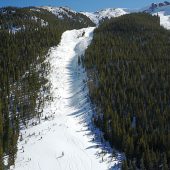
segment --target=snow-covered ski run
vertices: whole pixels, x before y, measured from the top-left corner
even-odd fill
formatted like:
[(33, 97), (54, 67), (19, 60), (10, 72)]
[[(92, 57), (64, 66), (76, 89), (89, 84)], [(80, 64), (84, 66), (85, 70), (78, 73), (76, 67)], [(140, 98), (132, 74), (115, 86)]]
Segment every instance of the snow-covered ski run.
[[(112, 157), (108, 150), (110, 149), (101, 149), (107, 146), (105, 145), (101, 146), (100, 139), (96, 138), (94, 132), (99, 132), (96, 130), (91, 131), (88, 125), (91, 119), (92, 111), (88, 97), (88, 90), (85, 82), (86, 78), (85, 70), (78, 65), (78, 57), (83, 54), (93, 38), (93, 32), (95, 28), (91, 27), (78, 30), (67, 31), (63, 33), (60, 44), (56, 47), (54, 47), (49, 50), (49, 56), (47, 59), (50, 63), (51, 67), (48, 79), (52, 86), (51, 88), (51, 92), (53, 99), (50, 103), (46, 103), (43, 109), (43, 114), (41, 123), (35, 126), (31, 126), (26, 129), (22, 129), (21, 132), (23, 140), (18, 142), (18, 150), (16, 158), (16, 164), (10, 169), (19, 170), (102, 170), (119, 169), (119, 155)], [(46, 115), (47, 120), (43, 119)]]

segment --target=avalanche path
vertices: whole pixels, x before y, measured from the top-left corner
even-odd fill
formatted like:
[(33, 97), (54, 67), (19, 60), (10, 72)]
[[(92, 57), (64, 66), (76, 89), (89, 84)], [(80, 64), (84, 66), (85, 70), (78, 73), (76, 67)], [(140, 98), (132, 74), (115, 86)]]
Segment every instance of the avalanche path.
[(11, 166), (11, 169), (18, 170), (96, 170), (119, 169), (119, 155), (113, 158), (107, 149), (103, 151), (102, 147), (110, 148), (105, 145), (101, 146), (101, 142), (97, 141), (89, 127), (92, 111), (88, 97), (88, 90), (85, 82), (86, 80), (86, 74), (84, 69), (78, 65), (78, 56), (83, 55), (86, 49), (92, 40), (94, 28), (92, 27), (76, 30), (67, 31), (63, 33), (60, 44), (56, 47), (51, 48), (49, 51), (49, 55), (47, 59), (50, 63), (50, 71), (48, 77), (49, 82), (51, 82), (51, 88), (50, 92), (52, 96), (53, 100), (44, 106), (41, 121), (41, 123), (35, 126), (30, 126), (26, 129), (21, 129), (22, 139), (18, 141), (18, 149), (15, 166)]

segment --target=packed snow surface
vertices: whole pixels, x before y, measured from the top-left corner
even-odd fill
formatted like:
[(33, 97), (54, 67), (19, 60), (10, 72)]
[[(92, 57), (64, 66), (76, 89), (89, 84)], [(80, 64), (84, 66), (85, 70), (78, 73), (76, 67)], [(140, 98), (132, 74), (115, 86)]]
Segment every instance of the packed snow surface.
[[(118, 154), (114, 157), (112, 157), (109, 151), (109, 146), (97, 140), (97, 136), (101, 135), (94, 126), (88, 126), (92, 124), (91, 119), (93, 112), (93, 110), (88, 97), (88, 89), (86, 83), (86, 75), (85, 71), (78, 63), (78, 56), (84, 55), (84, 52), (92, 40), (94, 27), (84, 28), (85, 29), (67, 31), (63, 33), (60, 44), (56, 47), (51, 48), (49, 52), (49, 56), (46, 60), (50, 62), (51, 68), (48, 77), (49, 82), (51, 82), (51, 94), (54, 99), (50, 102), (46, 102), (45, 107), (44, 105), (41, 121), (38, 125), (29, 127), (21, 130), (21, 140), (18, 141), (18, 150), (15, 167), (11, 167), (11, 169), (18, 170), (96, 170), (119, 169), (119, 159), (120, 155)], [(98, 133), (97, 135), (92, 132)]]

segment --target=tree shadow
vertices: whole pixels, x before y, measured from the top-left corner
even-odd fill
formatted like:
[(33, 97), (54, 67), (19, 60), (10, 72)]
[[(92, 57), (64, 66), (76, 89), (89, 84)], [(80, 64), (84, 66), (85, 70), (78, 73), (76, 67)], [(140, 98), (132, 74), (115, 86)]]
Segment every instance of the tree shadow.
[[(73, 74), (69, 74), (70, 84), (70, 90), (72, 93), (70, 97), (69, 98), (69, 106), (77, 110), (69, 114), (68, 116), (72, 116), (77, 117), (80, 119), (79, 123), (83, 125), (84, 128), (86, 128), (85, 130), (77, 131), (77, 133), (84, 132), (86, 136), (87, 134), (90, 138), (89, 143), (90, 141), (91, 145), (85, 149), (89, 150), (88, 149), (100, 148), (101, 151), (108, 154), (110, 158), (108, 159), (111, 161), (110, 166), (111, 166), (113, 160), (116, 163), (108, 170), (119, 169), (120, 169), (122, 160), (122, 154), (121, 154), (110, 146), (109, 142), (105, 141), (103, 135), (103, 134), (94, 124), (92, 120), (93, 115), (95, 114), (95, 110), (93, 105), (92, 104), (89, 96), (89, 92), (87, 84), (87, 80), (88, 80), (85, 68), (83, 68), (81, 64), (79, 65), (78, 61), (80, 57), (83, 57), (84, 53), (84, 48), (85, 42), (81, 42), (75, 47), (74, 52), (75, 50), (75, 55), (70, 62), (67, 68), (69, 72)], [(100, 154), (96, 152), (96, 157), (98, 154), (98, 159), (102, 159), (102, 153), (100, 157)], [(113, 150), (116, 154), (117, 155), (113, 155)]]

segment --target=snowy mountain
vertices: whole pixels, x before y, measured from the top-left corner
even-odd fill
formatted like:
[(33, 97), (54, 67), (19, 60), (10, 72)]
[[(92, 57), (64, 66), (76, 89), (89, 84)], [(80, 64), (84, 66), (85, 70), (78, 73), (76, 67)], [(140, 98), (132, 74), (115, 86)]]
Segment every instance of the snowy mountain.
[[(92, 21), (89, 18), (89, 17), (86, 16), (81, 13), (75, 11), (67, 7), (57, 7), (47, 6), (43, 6), (39, 8), (42, 9), (43, 9), (48, 11), (55, 15), (57, 18), (62, 20), (67, 19), (75, 21), (77, 20), (78, 21), (81, 23), (86, 23), (90, 21)], [(86, 20), (88, 19), (90, 20), (88, 21)]]
[(67, 7), (57, 7), (43, 6), (45, 7), (40, 7), (47, 10), (57, 16), (57, 18), (62, 19), (64, 19), (65, 17), (72, 18), (70, 19), (74, 18), (74, 17), (77, 13), (78, 12), (74, 11)]
[(160, 24), (167, 29), (170, 29), (170, 2), (164, 1), (166, 2), (160, 3), (152, 3), (151, 5), (140, 10), (140, 12), (144, 12), (149, 13), (153, 15), (159, 15), (160, 19)]
[(1, 19), (0, 24), (0, 30), (8, 30), (9, 33), (14, 34), (18, 32), (25, 31), (31, 29), (38, 30), (38, 27), (45, 27), (56, 24), (61, 23), (66, 23), (71, 26), (73, 27), (78, 26), (78, 28), (86, 27), (95, 25), (88, 17), (80, 13), (78, 13), (66, 7), (51, 7), (45, 6), (47, 7), (27, 7), (23, 8), (9, 7), (0, 8), (0, 15)]
[(39, 7), (46, 10), (54, 14), (59, 19), (65, 19), (66, 17), (74, 20), (77, 15), (80, 15), (80, 21), (84, 22), (83, 21), (83, 16), (84, 16), (88, 17), (91, 21), (97, 25), (103, 20), (105, 19), (109, 19), (113, 17), (118, 17), (120, 16), (128, 13), (128, 11), (124, 9), (120, 8), (109, 8), (102, 10), (94, 12), (77, 12), (67, 7), (56, 7), (46, 6), (42, 6), (44, 7)]
[(149, 13), (153, 15), (159, 15), (160, 19), (160, 24), (167, 29), (170, 29), (170, 2), (164, 1), (166, 2), (160, 3), (153, 3), (149, 6), (146, 7), (139, 10), (131, 10), (120, 8), (109, 8), (95, 12), (82, 12), (82, 14), (83, 14), (90, 18), (92, 22), (96, 24), (97, 25), (103, 20), (121, 16), (132, 12), (145, 12)]
[(83, 14), (90, 18), (92, 22), (93, 21), (97, 26), (100, 22), (101, 21), (105, 19), (109, 19), (114, 17), (118, 17), (122, 15), (124, 15), (128, 13), (130, 13), (126, 10), (121, 8), (114, 8), (116, 9), (112, 8), (109, 8), (95, 12), (82, 12), (82, 14)]
[(170, 2), (164, 1), (166, 2), (160, 3), (153, 3), (149, 6), (146, 7), (141, 10), (142, 11), (150, 13), (156, 12), (158, 9), (158, 11), (162, 10), (166, 10), (166, 7), (167, 9), (169, 5), (170, 7)]

